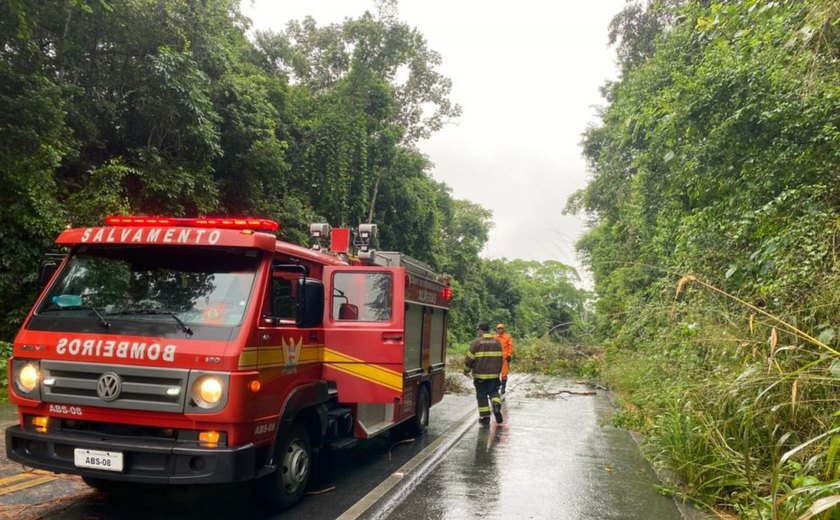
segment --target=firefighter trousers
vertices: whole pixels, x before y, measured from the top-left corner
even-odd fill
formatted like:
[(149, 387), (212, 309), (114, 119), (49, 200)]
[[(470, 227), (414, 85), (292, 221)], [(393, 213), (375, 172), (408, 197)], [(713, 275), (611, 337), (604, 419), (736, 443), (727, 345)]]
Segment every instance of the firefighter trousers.
[(494, 404), (501, 405), (501, 398), (499, 392), (500, 381), (497, 377), (492, 379), (474, 379), (474, 384), (476, 391), (476, 397), (478, 405), (479, 418), (489, 417), (491, 413), (491, 408), (490, 403)]

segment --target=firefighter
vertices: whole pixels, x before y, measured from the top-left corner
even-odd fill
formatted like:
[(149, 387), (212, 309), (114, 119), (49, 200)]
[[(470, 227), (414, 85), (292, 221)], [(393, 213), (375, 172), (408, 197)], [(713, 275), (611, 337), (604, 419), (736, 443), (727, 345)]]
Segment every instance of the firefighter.
[(490, 324), (482, 321), (477, 328), (477, 337), (471, 344), (465, 358), (464, 374), (469, 376), (472, 371), (478, 407), (480, 425), (489, 425), (490, 421), (491, 407), (497, 423), (503, 423), (503, 417), (501, 411), (501, 398), (499, 392), (500, 381), (499, 377), (502, 369), (502, 346), (490, 331)]
[(497, 334), (496, 338), (502, 346), (503, 356), (503, 362), (501, 372), (501, 382), (500, 393), (504, 394), (506, 390), (506, 386), (510, 365), (514, 351), (514, 343), (511, 335), (505, 332), (505, 324), (499, 323), (496, 327)]

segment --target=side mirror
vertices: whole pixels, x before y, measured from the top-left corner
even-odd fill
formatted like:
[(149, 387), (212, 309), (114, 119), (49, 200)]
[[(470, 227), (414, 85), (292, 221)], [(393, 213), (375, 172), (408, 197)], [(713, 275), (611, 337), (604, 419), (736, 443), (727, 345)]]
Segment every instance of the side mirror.
[(298, 292), (296, 326), (303, 328), (309, 328), (318, 326), (322, 324), (324, 308), (324, 287), (322, 282), (318, 280), (310, 278), (303, 278), (298, 281)]
[(357, 305), (346, 303), (342, 303), (339, 308), (338, 319), (341, 320), (359, 320), (359, 310)]
[(47, 285), (54, 275), (60, 263), (60, 260), (53, 258), (48, 258), (42, 263), (39, 276), (39, 283), (41, 290)]

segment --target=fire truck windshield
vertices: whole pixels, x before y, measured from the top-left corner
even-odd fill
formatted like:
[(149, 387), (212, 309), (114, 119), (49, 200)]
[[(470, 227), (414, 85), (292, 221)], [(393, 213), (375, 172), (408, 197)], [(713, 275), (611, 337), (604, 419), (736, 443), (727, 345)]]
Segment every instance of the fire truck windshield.
[(155, 329), (167, 328), (191, 334), (193, 325), (206, 325), (215, 327), (236, 326), (241, 323), (248, 304), (261, 254), (258, 250), (235, 248), (221, 248), (125, 246), (83, 246), (71, 256), (36, 312), (37, 319), (70, 322), (86, 316), (95, 322), (104, 315), (108, 327), (120, 328), (120, 323), (134, 322), (129, 328), (136, 329), (138, 323), (155, 324)]

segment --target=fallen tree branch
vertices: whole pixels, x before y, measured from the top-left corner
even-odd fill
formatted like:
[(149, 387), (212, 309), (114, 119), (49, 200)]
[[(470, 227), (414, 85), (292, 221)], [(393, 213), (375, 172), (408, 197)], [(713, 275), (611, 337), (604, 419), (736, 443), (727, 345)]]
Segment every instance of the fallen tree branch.
[(585, 396), (597, 395), (595, 391), (591, 391), (579, 392), (567, 390), (563, 390), (556, 392), (542, 392), (530, 394), (535, 397), (552, 397), (557, 396), (561, 394), (580, 395)]

